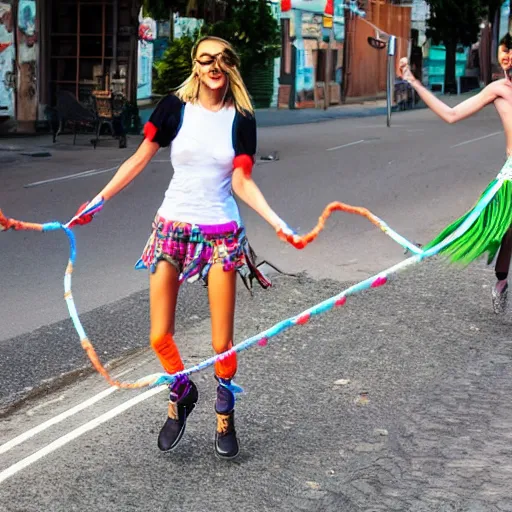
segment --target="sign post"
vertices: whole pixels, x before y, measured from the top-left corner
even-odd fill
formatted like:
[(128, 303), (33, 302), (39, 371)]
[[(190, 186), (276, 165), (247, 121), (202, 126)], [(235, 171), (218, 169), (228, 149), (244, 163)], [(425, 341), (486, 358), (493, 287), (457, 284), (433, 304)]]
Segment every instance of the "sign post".
[(387, 127), (390, 127), (391, 123), (391, 117), (392, 97), (394, 89), (394, 77), (395, 69), (394, 69), (396, 46), (396, 36), (390, 35), (388, 41), (387, 64), (387, 92), (386, 96), (387, 106)]

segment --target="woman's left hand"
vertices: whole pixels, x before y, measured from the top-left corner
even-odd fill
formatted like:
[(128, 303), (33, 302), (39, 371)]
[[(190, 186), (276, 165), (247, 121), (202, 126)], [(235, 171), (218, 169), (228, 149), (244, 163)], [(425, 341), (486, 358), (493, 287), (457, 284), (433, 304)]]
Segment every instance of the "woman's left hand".
[(409, 66), (408, 58), (404, 57), (400, 59), (399, 64), (399, 76), (404, 80), (412, 84), (416, 79), (411, 70)]
[(287, 238), (292, 237), (294, 241), (299, 238), (296, 232), (285, 223), (283, 221), (278, 224), (275, 228), (277, 235), (282, 241), (286, 242), (290, 241)]

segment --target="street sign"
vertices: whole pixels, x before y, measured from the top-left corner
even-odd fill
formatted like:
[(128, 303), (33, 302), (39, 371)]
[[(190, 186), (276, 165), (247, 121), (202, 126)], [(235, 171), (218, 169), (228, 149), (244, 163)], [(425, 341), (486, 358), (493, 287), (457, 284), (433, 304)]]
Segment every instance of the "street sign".
[(369, 45), (374, 48), (380, 50), (384, 49), (386, 46), (386, 42), (380, 39), (379, 39), (372, 37), (368, 37), (367, 40)]

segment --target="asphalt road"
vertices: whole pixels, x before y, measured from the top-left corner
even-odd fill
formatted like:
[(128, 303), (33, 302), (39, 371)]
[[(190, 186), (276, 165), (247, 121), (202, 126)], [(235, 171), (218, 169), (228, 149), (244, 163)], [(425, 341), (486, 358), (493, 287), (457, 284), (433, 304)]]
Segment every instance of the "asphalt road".
[[(0, 405), (5, 410), (0, 422), (0, 511), (72, 510), (161, 511), (263, 510), (346, 511), (511, 511), (510, 483), (511, 374), (510, 317), (496, 318), (489, 307), (493, 271), (478, 263), (463, 271), (436, 261), (422, 263), (384, 287), (350, 299), (345, 307), (277, 337), (266, 349), (254, 348), (240, 357), (239, 383), (247, 389), (236, 410), (243, 453), (236, 463), (223, 464), (212, 456), (214, 383), (208, 370), (196, 376), (202, 402), (191, 417), (182, 446), (171, 456), (158, 453), (155, 437), (165, 416), (165, 393), (111, 392), (97, 374), (91, 374), (66, 313), (60, 282), (66, 262), (66, 240), (61, 234), (3, 233), (0, 253), (2, 300), (0, 331)], [(279, 161), (259, 163), (255, 176), (270, 202), (288, 222), (303, 232), (311, 228), (325, 205), (333, 199), (367, 207), (408, 238), (423, 243), (472, 204), (503, 163), (504, 144), (496, 114), (491, 110), (455, 126), (444, 125), (426, 110), (396, 114), (393, 127), (387, 130), (383, 118), (347, 119), (315, 124), (261, 129), (260, 154), (279, 151)], [(150, 223), (171, 175), (163, 153), (133, 185), (111, 203), (91, 225), (77, 230), (79, 253), (73, 292), (89, 335), (105, 361), (118, 360), (112, 371), (129, 380), (159, 369), (147, 348), (147, 275), (131, 270), (147, 238)], [(316, 242), (302, 252), (281, 244), (259, 218), (244, 209), (250, 239), (260, 256), (301, 277), (276, 276), (273, 290), (257, 290), (252, 300), (240, 286), (237, 316), (237, 342), (335, 294), (350, 284), (404, 259), (402, 250), (365, 220), (337, 214)], [(23, 187), (27, 185), (94, 169), (108, 169), (130, 153), (111, 149), (88, 150), (59, 148), (47, 160), (21, 159), (1, 167), (1, 207), (9, 216), (32, 220), (68, 219), (80, 203), (95, 194), (114, 171)], [(199, 285), (183, 289), (177, 323), (177, 334), (187, 366), (210, 355), (206, 294)], [(94, 396), (98, 401), (14, 446), (14, 438)], [(42, 389), (14, 411), (8, 408), (16, 401)], [(45, 392), (45, 385), (63, 374), (60, 386)]]

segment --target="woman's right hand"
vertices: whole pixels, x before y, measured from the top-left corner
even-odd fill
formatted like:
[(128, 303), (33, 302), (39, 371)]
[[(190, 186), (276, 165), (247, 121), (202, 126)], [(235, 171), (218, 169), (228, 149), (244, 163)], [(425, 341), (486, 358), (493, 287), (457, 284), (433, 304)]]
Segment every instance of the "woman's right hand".
[[(67, 226), (69, 229), (77, 225), (83, 225), (87, 224), (91, 222), (95, 214), (99, 212), (103, 207), (105, 201), (102, 196), (96, 196), (93, 200), (85, 203), (81, 205)], [(87, 213), (82, 213), (85, 211)]]

